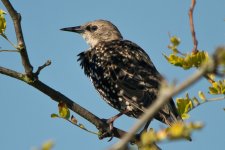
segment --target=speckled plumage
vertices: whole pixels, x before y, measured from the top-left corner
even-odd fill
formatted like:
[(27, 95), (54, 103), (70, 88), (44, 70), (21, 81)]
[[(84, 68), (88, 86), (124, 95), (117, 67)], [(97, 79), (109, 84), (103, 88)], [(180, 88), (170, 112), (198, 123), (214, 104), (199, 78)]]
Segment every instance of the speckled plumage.
[[(69, 28), (64, 28), (65, 31), (72, 31), (81, 33), (81, 34), (90, 46), (90, 49), (79, 54), (78, 60), (85, 73), (91, 80), (95, 88), (106, 102), (114, 108), (121, 112), (128, 110), (126, 115), (137, 118), (142, 114), (146, 107), (148, 107), (155, 100), (156, 100), (162, 77), (157, 71), (149, 57), (143, 49), (131, 41), (123, 40), (122, 36), (119, 31), (114, 25), (107, 21), (102, 20), (98, 20), (93, 22), (90, 22), (82, 26)], [(156, 119), (169, 125), (174, 122), (181, 119), (177, 112), (175, 105), (172, 99), (155, 115)]]

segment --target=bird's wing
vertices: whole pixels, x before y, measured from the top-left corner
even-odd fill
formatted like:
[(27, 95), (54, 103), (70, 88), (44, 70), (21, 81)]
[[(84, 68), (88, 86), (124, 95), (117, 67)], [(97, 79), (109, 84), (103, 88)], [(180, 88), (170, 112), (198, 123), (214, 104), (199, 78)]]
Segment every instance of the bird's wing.
[(162, 77), (161, 76), (156, 69), (147, 54), (137, 45), (129, 41), (121, 41), (121, 42), (117, 44), (113, 44), (115, 45), (113, 49), (114, 49), (115, 56), (111, 55), (111, 63), (114, 65), (111, 65), (113, 71), (111, 74), (114, 78), (115, 79), (115, 83), (123, 90), (122, 94), (123, 98), (128, 100), (140, 106), (144, 106), (145, 107), (149, 105), (156, 98)]
[[(126, 100), (130, 102), (132, 106), (143, 109), (150, 105), (156, 98), (160, 87), (160, 84), (163, 78), (156, 69), (154, 65), (149, 57), (144, 50), (137, 45), (129, 41), (123, 41), (120, 43), (114, 45), (114, 52), (112, 52), (116, 54), (111, 56), (111, 63), (112, 63), (111, 67), (115, 67), (110, 70), (115, 70), (110, 75), (115, 78), (115, 82), (122, 91), (121, 95), (125, 101)], [(159, 120), (165, 123), (170, 125), (173, 121), (181, 120), (178, 114), (174, 103), (172, 98), (159, 112), (155, 117)]]

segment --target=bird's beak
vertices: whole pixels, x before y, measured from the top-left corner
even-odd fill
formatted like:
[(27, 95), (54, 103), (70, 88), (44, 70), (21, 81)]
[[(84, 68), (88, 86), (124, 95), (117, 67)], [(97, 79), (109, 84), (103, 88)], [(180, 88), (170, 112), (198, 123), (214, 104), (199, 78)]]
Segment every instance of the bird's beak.
[(84, 28), (83, 30), (82, 26), (77, 26), (73, 27), (68, 27), (60, 29), (60, 30), (65, 31), (73, 32), (78, 33), (83, 33), (84, 32)]

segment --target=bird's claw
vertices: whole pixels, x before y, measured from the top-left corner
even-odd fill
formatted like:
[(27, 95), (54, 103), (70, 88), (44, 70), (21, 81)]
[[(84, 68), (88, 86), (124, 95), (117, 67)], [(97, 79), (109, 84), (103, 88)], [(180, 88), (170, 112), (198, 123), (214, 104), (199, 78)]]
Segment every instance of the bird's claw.
[(98, 136), (100, 137), (98, 138), (102, 139), (106, 137), (110, 137), (110, 140), (109, 138), (108, 142), (112, 140), (114, 136), (113, 131), (113, 127), (114, 129), (113, 124), (113, 120), (111, 119), (100, 119), (109, 125), (109, 130), (102, 130), (101, 128), (102, 132), (101, 130), (102, 134)]

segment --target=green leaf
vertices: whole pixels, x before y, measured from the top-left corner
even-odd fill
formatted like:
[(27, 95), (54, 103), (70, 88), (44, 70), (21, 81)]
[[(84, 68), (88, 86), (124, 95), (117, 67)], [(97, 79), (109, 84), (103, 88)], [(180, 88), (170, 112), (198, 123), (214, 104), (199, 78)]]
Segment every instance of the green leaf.
[(186, 113), (182, 113), (184, 114), (181, 114), (182, 119), (185, 120), (189, 118), (190, 116), (190, 115)]
[(192, 106), (193, 108), (192, 102), (189, 98), (187, 94), (186, 97), (187, 98), (178, 98), (176, 101), (177, 105), (177, 109), (179, 113), (182, 118), (182, 119), (186, 119), (189, 118), (188, 112), (190, 112), (188, 111), (192, 109)]
[(53, 114), (55, 113), (51, 114), (51, 118), (58, 118), (59, 117), (58, 114)]
[(6, 13), (2, 10), (0, 8), (0, 33), (1, 35), (4, 34), (6, 27), (6, 21), (4, 16)]
[(209, 93), (212, 94), (225, 94), (225, 79), (223, 80), (219, 80), (218, 82), (214, 82), (213, 81), (212, 86), (209, 87)]
[(212, 94), (217, 94), (218, 93), (217, 89), (213, 87), (209, 87), (209, 93)]
[[(185, 56), (177, 56), (176, 53), (171, 54), (168, 56), (164, 55), (164, 56), (167, 60), (170, 63), (176, 66), (182, 67), (182, 68), (186, 70), (187, 69), (189, 69), (193, 67), (197, 67), (197, 68), (201, 66), (204, 62), (208, 61), (209, 57), (207, 52), (203, 51), (199, 51), (197, 54), (193, 53), (186, 54)], [(171, 48), (173, 48), (172, 46)]]
[(174, 46), (178, 46), (179, 45), (181, 40), (177, 37), (176, 36), (172, 36), (170, 39), (170, 41)]
[(61, 101), (58, 105), (59, 112), (59, 116), (63, 118), (68, 120), (70, 117), (70, 112), (66, 104), (62, 102)]

